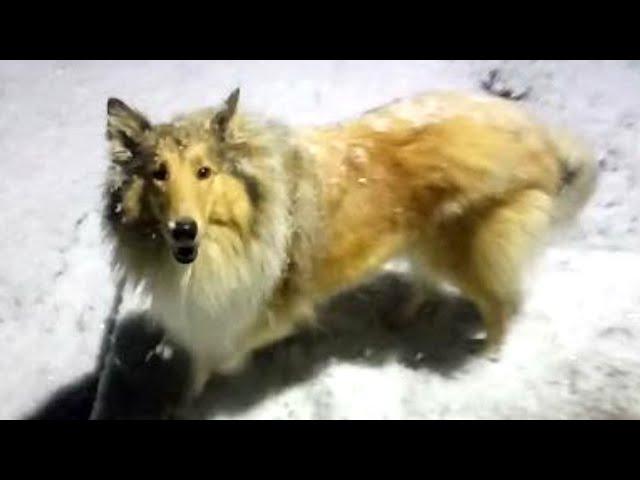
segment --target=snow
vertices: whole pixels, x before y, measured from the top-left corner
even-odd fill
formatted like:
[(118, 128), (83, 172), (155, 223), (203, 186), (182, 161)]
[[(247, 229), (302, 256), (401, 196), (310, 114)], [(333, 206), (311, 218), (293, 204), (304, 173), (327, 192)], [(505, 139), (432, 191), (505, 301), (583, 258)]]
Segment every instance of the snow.
[[(220, 102), (238, 85), (244, 106), (295, 123), (323, 123), (352, 116), (391, 100), (430, 89), (476, 89), (491, 69), (498, 67), (514, 91), (532, 90), (524, 102), (546, 119), (585, 134), (599, 154), (602, 174), (597, 192), (578, 225), (542, 257), (531, 279), (529, 299), (512, 329), (499, 362), (474, 357), (445, 371), (428, 364), (428, 349), (413, 351), (414, 365), (391, 357), (378, 361), (375, 344), (357, 358), (328, 358), (310, 375), (275, 389), (266, 378), (248, 396), (231, 386), (217, 396), (208, 418), (297, 418), (302, 419), (389, 418), (640, 418), (640, 119), (640, 61), (3, 61), (0, 65), (0, 141), (3, 172), (0, 183), (3, 264), (0, 279), (0, 418), (20, 418), (56, 389), (91, 369), (99, 345), (102, 323), (111, 306), (114, 287), (99, 226), (101, 185), (107, 162), (105, 135), (107, 97), (116, 96), (147, 113), (153, 120), (165, 120), (176, 113)], [(301, 341), (287, 368), (295, 369), (324, 352)]]

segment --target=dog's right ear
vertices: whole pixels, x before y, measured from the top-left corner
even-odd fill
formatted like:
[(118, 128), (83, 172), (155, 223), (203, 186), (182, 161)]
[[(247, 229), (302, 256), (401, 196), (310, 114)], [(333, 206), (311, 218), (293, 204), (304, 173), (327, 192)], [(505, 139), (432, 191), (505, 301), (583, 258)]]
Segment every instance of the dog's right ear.
[(135, 156), (141, 143), (144, 133), (151, 128), (150, 122), (139, 112), (126, 105), (124, 102), (116, 98), (109, 98), (107, 104), (107, 138), (110, 144), (111, 158), (116, 163), (125, 163)]

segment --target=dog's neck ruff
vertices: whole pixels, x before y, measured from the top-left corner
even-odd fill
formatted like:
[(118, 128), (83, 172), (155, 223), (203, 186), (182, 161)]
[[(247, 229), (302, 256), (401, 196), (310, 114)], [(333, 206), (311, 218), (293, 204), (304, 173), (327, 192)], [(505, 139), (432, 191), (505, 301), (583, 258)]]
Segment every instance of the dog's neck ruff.
[(151, 298), (151, 310), (153, 314), (175, 340), (207, 357), (213, 365), (222, 364), (231, 356), (235, 356), (239, 339), (257, 320), (281, 278), (288, 261), (288, 249), (292, 234), (288, 193), (283, 187), (271, 193), (271, 200), (262, 212), (256, 226), (254, 236), (243, 242), (236, 236), (222, 230), (207, 235), (201, 243), (198, 256), (192, 264), (182, 265), (175, 261), (167, 251), (167, 256), (149, 276), (146, 285)]

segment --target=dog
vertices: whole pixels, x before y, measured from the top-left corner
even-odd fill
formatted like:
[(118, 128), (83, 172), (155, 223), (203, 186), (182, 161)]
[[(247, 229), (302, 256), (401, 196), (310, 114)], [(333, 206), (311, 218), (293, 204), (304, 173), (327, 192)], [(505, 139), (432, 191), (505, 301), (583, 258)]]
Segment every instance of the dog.
[(523, 274), (553, 228), (576, 219), (596, 188), (597, 166), (592, 151), (573, 135), (545, 124), (514, 102), (473, 92), (434, 91), (390, 103), (338, 124), (292, 127), (239, 109), (239, 93), (237, 89), (220, 105), (179, 116), (166, 123), (151, 123), (144, 114), (113, 97), (107, 101), (107, 135), (110, 159), (104, 193), (104, 226), (113, 251), (113, 269), (117, 276), (142, 287), (149, 294), (151, 312), (172, 340), (188, 349), (193, 361), (193, 393), (198, 394), (212, 375), (237, 373), (255, 351), (305, 328), (315, 328), (314, 313), (317, 304), (376, 275), (390, 259), (408, 258), (417, 289), (409, 311), (442, 285), (451, 285), (476, 304), (486, 327), (486, 351), (496, 355), (523, 300)]

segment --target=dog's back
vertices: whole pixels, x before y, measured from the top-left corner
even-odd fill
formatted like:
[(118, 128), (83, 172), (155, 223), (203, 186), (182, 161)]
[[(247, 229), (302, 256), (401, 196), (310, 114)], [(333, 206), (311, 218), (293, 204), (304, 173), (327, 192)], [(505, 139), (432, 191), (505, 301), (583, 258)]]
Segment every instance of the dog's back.
[(455, 285), (478, 305), (487, 323), (490, 344), (497, 344), (503, 335), (508, 318), (514, 315), (521, 302), (521, 279), (524, 268), (551, 227), (576, 217), (595, 188), (596, 166), (593, 155), (572, 136), (548, 127), (514, 102), (476, 94), (437, 92), (395, 102), (368, 112), (356, 119), (334, 126), (307, 131), (303, 138), (316, 160), (325, 183), (324, 204), (327, 211), (329, 245), (318, 268), (322, 289), (330, 289), (330, 284), (357, 277), (381, 261), (404, 249), (425, 271)]

